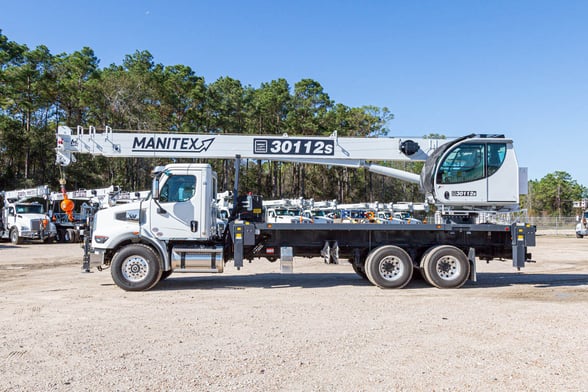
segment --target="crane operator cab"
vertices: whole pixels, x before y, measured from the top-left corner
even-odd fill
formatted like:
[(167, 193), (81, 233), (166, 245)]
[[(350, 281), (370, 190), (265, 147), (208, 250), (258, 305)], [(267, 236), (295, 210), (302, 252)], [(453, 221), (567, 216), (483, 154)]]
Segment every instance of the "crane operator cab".
[(441, 146), (430, 155), (425, 164), (421, 173), (421, 183), (430, 202), (446, 206), (474, 209), (490, 210), (518, 208), (519, 198), (519, 168), (512, 141), (501, 135), (470, 135)]

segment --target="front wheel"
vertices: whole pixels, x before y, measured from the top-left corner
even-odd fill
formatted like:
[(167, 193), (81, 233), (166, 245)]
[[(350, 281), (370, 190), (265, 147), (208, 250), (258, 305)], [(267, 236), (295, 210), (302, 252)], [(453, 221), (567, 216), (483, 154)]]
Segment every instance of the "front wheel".
[(111, 274), (114, 281), (121, 289), (128, 291), (137, 291), (148, 290), (158, 283), (162, 275), (162, 271), (160, 267), (159, 258), (151, 248), (145, 245), (139, 244), (132, 244), (124, 247), (117, 252), (112, 259), (111, 268)]
[(413, 265), (411, 257), (400, 247), (388, 245), (390, 246), (382, 246), (372, 251), (368, 256), (365, 263), (365, 272), (370, 282), (381, 288), (401, 288), (405, 286), (410, 282), (413, 272)]
[(442, 245), (430, 249), (422, 256), (421, 267), (425, 280), (432, 285), (439, 288), (460, 288), (467, 280), (470, 273), (470, 264), (466, 255), (459, 249), (453, 246), (447, 245)]
[(576, 238), (581, 238), (579, 239), (583, 238), (583, 235), (579, 233), (576, 233)]
[(15, 245), (20, 244), (23, 242), (23, 238), (21, 237), (19, 237), (18, 229), (14, 228), (10, 230), (10, 239), (11, 243)]

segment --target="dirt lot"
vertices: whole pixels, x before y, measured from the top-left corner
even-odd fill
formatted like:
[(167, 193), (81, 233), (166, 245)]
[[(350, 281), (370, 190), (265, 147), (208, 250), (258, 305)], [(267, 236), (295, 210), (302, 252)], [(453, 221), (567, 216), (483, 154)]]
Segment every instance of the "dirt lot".
[(479, 281), (455, 290), (438, 290), (417, 279), (403, 290), (380, 290), (353, 274), (350, 265), (325, 265), (321, 260), (295, 259), (294, 274), (279, 274), (279, 263), (256, 261), (239, 271), (229, 265), (224, 275), (173, 275), (150, 292), (126, 293), (113, 284), (109, 272), (81, 273), (81, 247), (77, 244), (28, 244), (14, 247), (2, 242), (0, 248), (0, 391), (113, 391), (117, 390), (170, 391), (308, 391), (475, 390), (588, 391), (588, 240), (570, 237), (538, 236), (538, 246), (532, 249), (537, 264), (529, 264), (520, 274), (507, 262), (478, 263)]

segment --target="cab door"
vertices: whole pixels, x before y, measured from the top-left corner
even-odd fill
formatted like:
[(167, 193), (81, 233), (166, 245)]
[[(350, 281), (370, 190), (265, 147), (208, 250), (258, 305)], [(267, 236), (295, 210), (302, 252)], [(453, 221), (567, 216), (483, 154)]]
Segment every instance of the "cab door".
[(150, 213), (150, 228), (153, 235), (160, 239), (199, 239), (199, 234), (203, 221), (201, 204), (202, 184), (200, 173), (193, 173), (189, 174), (176, 174), (161, 178), (164, 180), (160, 187), (159, 200), (150, 200), (154, 205), (149, 209)]
[(516, 204), (519, 200), (518, 162), (517, 162), (512, 143), (495, 143), (493, 144), (488, 144), (488, 202), (500, 204)]

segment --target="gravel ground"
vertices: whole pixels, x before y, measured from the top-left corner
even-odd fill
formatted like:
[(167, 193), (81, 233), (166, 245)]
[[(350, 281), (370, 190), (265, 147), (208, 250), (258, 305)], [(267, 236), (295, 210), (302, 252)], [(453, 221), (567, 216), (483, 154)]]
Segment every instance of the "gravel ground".
[(537, 262), (517, 273), (509, 261), (478, 262), (479, 279), (455, 290), (438, 290), (416, 279), (403, 290), (379, 290), (354, 274), (349, 264), (326, 265), (319, 259), (295, 259), (294, 274), (279, 274), (279, 264), (256, 260), (239, 271), (229, 265), (222, 275), (173, 275), (149, 292), (124, 292), (112, 283), (109, 271), (82, 273), (80, 244), (0, 244), (0, 391), (318, 391), (544, 391), (549, 390), (588, 391), (588, 240), (564, 236), (538, 236), (538, 246), (531, 249)]

